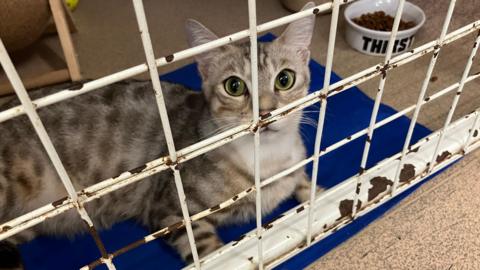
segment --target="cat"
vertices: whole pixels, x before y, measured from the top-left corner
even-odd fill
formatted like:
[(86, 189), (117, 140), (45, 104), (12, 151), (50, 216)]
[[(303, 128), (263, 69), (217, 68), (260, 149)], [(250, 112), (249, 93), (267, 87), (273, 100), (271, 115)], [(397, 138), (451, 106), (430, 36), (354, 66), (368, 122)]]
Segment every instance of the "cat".
[[(76, 189), (81, 189), (168, 154), (155, 99), (150, 81), (125, 80), (102, 88), (96, 91), (39, 109), (38, 112)], [(249, 41), (225, 46), (200, 54), (195, 57), (202, 80), (202, 93), (194, 92), (180, 85), (161, 82), (176, 148), (180, 149), (222, 131), (243, 123), (250, 123), (252, 118), (252, 103)], [(66, 196), (66, 192), (27, 117), (21, 116), (0, 124), (0, 222), (5, 222), (19, 215)], [(309, 50), (315, 19), (314, 14), (291, 23), (277, 39), (269, 43), (258, 43), (259, 108), (262, 115), (305, 96), (310, 82), (308, 63), (310, 56)], [(213, 206), (252, 186), (254, 182), (253, 136), (245, 136), (185, 163), (180, 170), (190, 214), (194, 214)], [(128, 186), (86, 204), (86, 208), (97, 228), (107, 228), (122, 220), (133, 219), (154, 231), (183, 220), (171, 170), (165, 171)], [(298, 112), (261, 129), (261, 180), (293, 165), (307, 157), (299, 130), (302, 114)], [(232, 206), (193, 223), (192, 225), (199, 256), (203, 257), (223, 244), (215, 232), (215, 226), (248, 221), (255, 217), (255, 194), (253, 193)], [(74, 209), (6, 239), (0, 246), (0, 268), (22, 267), (15, 245), (32, 239), (39, 234), (69, 235), (84, 232), (86, 227)], [(310, 183), (304, 171), (298, 170), (262, 189), (262, 213), (267, 214), (283, 201), (293, 195), (300, 201), (307, 201), (310, 193)], [(189, 46), (197, 46), (219, 38), (196, 20), (188, 20), (186, 24)], [(165, 236), (165, 240), (188, 262), (193, 261), (185, 228)], [(56, 89), (42, 89), (31, 95), (34, 98), (54, 93)], [(18, 105), (13, 101), (1, 109)], [(312, 8), (314, 3), (310, 3), (304, 8)]]

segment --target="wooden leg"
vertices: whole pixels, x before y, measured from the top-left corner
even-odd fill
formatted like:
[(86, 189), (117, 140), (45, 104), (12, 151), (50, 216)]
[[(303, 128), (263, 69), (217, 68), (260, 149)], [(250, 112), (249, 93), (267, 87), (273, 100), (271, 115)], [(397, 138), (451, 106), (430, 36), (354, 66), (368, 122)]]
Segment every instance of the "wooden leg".
[(72, 81), (77, 81), (82, 79), (81, 75), (78, 61), (66, 19), (64, 7), (61, 0), (49, 0), (50, 6), (53, 16), (61, 44), (65, 57), (70, 75)]

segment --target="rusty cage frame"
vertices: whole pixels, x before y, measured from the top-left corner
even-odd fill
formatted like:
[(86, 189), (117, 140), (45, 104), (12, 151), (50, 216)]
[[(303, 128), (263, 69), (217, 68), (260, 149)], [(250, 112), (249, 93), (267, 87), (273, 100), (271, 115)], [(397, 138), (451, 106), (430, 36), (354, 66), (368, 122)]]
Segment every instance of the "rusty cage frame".
[[(134, 248), (163, 236), (174, 230), (186, 227), (188, 237), (194, 261), (187, 269), (234, 269), (266, 268), (270, 269), (406, 190), (480, 146), (480, 136), (476, 137), (480, 128), (480, 108), (452, 123), (453, 114), (465, 84), (480, 77), (480, 73), (470, 74), (472, 62), (480, 44), (480, 19), (451, 32), (447, 32), (456, 1), (451, 0), (439, 38), (392, 58), (393, 44), (397, 33), (405, 0), (399, 0), (392, 32), (390, 36), (386, 55), (383, 62), (352, 75), (336, 83), (330, 84), (337, 26), (340, 6), (355, 0), (336, 0), (271, 21), (256, 25), (256, 0), (248, 0), (249, 29), (232, 34), (196, 47), (177, 52), (168, 56), (155, 59), (148, 29), (142, 0), (133, 0), (134, 7), (147, 62), (83, 84), (80, 89), (65, 89), (53, 94), (34, 100), (30, 99), (3, 44), (0, 39), (0, 62), (22, 105), (0, 112), (0, 123), (25, 113), (31, 122), (68, 193), (67, 197), (39, 208), (0, 225), (0, 241), (68, 210), (75, 209), (88, 226), (102, 257), (81, 269), (92, 269), (103, 263), (110, 269), (116, 269), (112, 259)], [(77, 192), (74, 187), (36, 111), (40, 108), (95, 90), (101, 87), (142, 73), (147, 71), (150, 75), (167, 144), (169, 155), (151, 161), (140, 167), (123, 173), (117, 177), (104, 180)], [(179, 150), (175, 149), (160, 83), (157, 68), (248, 37), (250, 38), (251, 52), (253, 118), (250, 124), (243, 124)], [(302, 18), (328, 10), (332, 11), (323, 88), (272, 112), (266, 116), (259, 116), (257, 65), (257, 34)], [(169, 168), (173, 173), (184, 220), (152, 233), (112, 253), (107, 252), (84, 206), (87, 203), (113, 191)], [(193, 215), (189, 214), (182, 185), (181, 172), (178, 165), (248, 134), (254, 134), (254, 185), (216, 206)], [(259, 127), (276, 121), (317, 102), (321, 104), (314, 150), (314, 154), (295, 165), (267, 179), (260, 179), (259, 165), (260, 138)], [(368, 127), (320, 151), (320, 146), (328, 98), (377, 76), (381, 76), (370, 121)], [(204, 258), (198, 258), (191, 223), (229, 206), (253, 192), (256, 196), (256, 229)], [(433, 53), (416, 103), (383, 120), (376, 122), (377, 115), (388, 71), (412, 61), (430, 52)], [(285, 213), (270, 224), (261, 224), (261, 188), (313, 162), (310, 200)], [(360, 168), (356, 175), (316, 197), (315, 190), (320, 157), (363, 135), (367, 135)], [(441, 47), (477, 31), (478, 33), (460, 81), (430, 96), (425, 96)], [(413, 115), (402, 151), (380, 162), (369, 169), (365, 169), (374, 130), (413, 111)], [(411, 146), (411, 139), (421, 106), (456, 90), (444, 127)], [(368, 181), (380, 177), (387, 177), (394, 180), (391, 187), (371, 200), (367, 199)], [(338, 206), (342, 204), (351, 210), (338, 214)]]

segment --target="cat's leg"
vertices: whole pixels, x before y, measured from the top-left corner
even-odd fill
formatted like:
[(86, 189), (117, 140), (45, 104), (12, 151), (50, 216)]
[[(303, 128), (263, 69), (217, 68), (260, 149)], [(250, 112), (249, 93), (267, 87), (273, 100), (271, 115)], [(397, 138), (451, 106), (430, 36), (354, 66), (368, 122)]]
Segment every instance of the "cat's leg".
[[(218, 236), (212, 223), (205, 219), (201, 219), (192, 223), (192, 227), (196, 245), (197, 251), (200, 258), (205, 256), (222, 246), (223, 244)], [(186, 229), (182, 228), (174, 231), (165, 237), (165, 240), (178, 251), (181, 256), (187, 263), (191, 263), (193, 259), (187, 234)], [(176, 216), (175, 220), (179, 220), (180, 218)]]
[(23, 269), (23, 265), (22, 260), (18, 246), (20, 244), (32, 240), (36, 235), (33, 230), (25, 230), (11, 237), (6, 239), (7, 240), (0, 241), (0, 269), (5, 270), (19, 270)]
[[(306, 173), (302, 172), (297, 175), (301, 178), (301, 179), (295, 189), (295, 197), (298, 201), (303, 203), (304, 202), (310, 199), (310, 195), (311, 183), (310, 179)], [(316, 188), (316, 194), (322, 193), (323, 189), (317, 185)]]

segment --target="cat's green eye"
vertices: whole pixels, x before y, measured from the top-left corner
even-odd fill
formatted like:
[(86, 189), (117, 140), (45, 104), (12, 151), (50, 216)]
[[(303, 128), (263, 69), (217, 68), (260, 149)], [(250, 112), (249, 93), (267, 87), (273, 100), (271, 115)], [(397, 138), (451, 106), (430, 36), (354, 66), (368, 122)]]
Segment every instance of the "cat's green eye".
[(229, 95), (237, 97), (240, 96), (244, 95), (247, 89), (247, 88), (244, 81), (237, 77), (233, 76), (224, 81), (224, 87), (226, 91)]
[(275, 80), (275, 89), (281, 91), (285, 91), (291, 89), (295, 82), (295, 73), (291, 70), (287, 69), (283, 69), (277, 76)]

